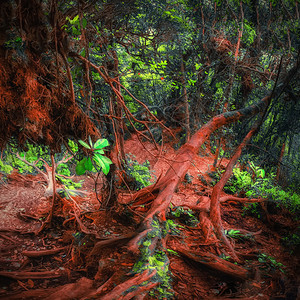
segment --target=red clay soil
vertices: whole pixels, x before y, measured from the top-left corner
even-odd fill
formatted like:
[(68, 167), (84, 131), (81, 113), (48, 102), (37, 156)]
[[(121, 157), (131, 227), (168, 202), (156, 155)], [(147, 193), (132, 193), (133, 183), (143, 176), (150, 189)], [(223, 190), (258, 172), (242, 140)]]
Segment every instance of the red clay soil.
[[(126, 245), (136, 230), (139, 216), (143, 212), (141, 207), (135, 211), (125, 210), (118, 204), (114, 210), (99, 210), (99, 204), (95, 196), (93, 179), (85, 176), (77, 177), (74, 181), (85, 180), (82, 189), (88, 192), (87, 197), (75, 197), (71, 199), (59, 198), (56, 203), (51, 227), (44, 229), (40, 234), (36, 235), (50, 209), (51, 200), (43, 197), (44, 183), (40, 177), (31, 175), (22, 176), (15, 173), (6, 180), (3, 176), (0, 187), (0, 299), (102, 299), (93, 295), (94, 291), (100, 288), (103, 296), (115, 286), (129, 278), (131, 270), (138, 256), (128, 251)], [(177, 220), (182, 226), (178, 235), (169, 236), (166, 247), (175, 251), (180, 255), (169, 255), (174, 299), (218, 299), (227, 298), (250, 299), (296, 299), (299, 281), (299, 256), (290, 253), (281, 241), (282, 234), (286, 234), (296, 226), (288, 214), (269, 214), (269, 223), (266, 218), (258, 219), (254, 217), (242, 215), (243, 205), (235, 202), (222, 203), (222, 221), (225, 229), (235, 229), (256, 234), (247, 239), (231, 239), (235, 244), (235, 248), (251, 271), (254, 279), (245, 281), (213, 270), (194, 260), (184, 251), (187, 244), (191, 253), (204, 252), (218, 255), (215, 245), (203, 237), (200, 228), (187, 225), (183, 219)], [(207, 174), (211, 171), (214, 158), (209, 151), (201, 150), (192, 165), (184, 182), (182, 182), (172, 200), (172, 207), (182, 206), (191, 207), (204, 203), (210, 195), (212, 178)], [(175, 156), (175, 150), (168, 144), (159, 149), (147, 141), (142, 146), (135, 136), (127, 141), (125, 147), (126, 153), (133, 153), (137, 161), (141, 163), (148, 159), (156, 178), (163, 176), (170, 166)], [(257, 256), (260, 252), (270, 255), (285, 266), (284, 273), (258, 261)], [(229, 161), (223, 160), (224, 166)]]

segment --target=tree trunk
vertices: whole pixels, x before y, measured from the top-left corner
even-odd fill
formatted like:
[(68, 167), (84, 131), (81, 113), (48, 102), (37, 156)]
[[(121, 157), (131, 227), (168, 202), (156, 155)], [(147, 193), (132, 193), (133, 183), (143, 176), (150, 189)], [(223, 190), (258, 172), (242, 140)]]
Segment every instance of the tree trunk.
[(185, 68), (183, 59), (182, 57), (181, 66), (181, 80), (183, 91), (184, 102), (185, 112), (185, 118), (186, 136), (186, 141), (187, 143), (190, 138), (190, 119), (189, 106), (187, 92), (186, 87), (185, 72)]

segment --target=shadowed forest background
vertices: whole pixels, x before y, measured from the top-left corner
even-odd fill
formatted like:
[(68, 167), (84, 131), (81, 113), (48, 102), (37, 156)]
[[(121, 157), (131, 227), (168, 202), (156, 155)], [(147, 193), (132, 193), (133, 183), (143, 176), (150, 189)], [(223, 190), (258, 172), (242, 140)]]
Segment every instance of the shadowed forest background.
[(13, 0), (0, 2), (0, 259), (0, 299), (217, 299), (221, 298), (258, 299), (297, 299), (299, 282), (300, 208), (300, 151), (300, 84), (300, 25), (298, 0), (282, 0), (150, 1), (146, 0), (104, 1)]

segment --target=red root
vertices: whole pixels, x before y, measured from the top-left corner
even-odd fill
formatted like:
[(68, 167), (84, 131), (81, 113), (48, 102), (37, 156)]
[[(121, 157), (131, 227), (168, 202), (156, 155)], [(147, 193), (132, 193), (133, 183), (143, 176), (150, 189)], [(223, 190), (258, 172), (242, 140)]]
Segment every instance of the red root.
[[(128, 300), (132, 298), (134, 296), (139, 294), (140, 293), (153, 288), (153, 287), (159, 283), (156, 283), (150, 282), (142, 286), (141, 286), (144, 282), (149, 280), (156, 274), (156, 270), (145, 270), (143, 273), (139, 274), (132, 278), (122, 283), (115, 287), (112, 291), (100, 299), (105, 300)], [(128, 291), (131, 290), (134, 285), (137, 288), (133, 291)]]
[(245, 280), (249, 278), (250, 276), (249, 271), (237, 265), (227, 261), (217, 256), (210, 253), (204, 253), (206, 254), (198, 253), (200, 254), (190, 251), (185, 250), (187, 249), (179, 248), (181, 249), (176, 249), (177, 252), (195, 261), (200, 263), (218, 271), (236, 278)]
[(34, 251), (24, 251), (21, 253), (25, 256), (30, 257), (38, 257), (52, 255), (58, 253), (67, 249), (69, 247), (62, 247), (60, 248), (48, 250)]
[(55, 271), (33, 272), (20, 271), (10, 272), (6, 272), (4, 271), (0, 272), (0, 276), (6, 277), (18, 280), (31, 279), (42, 279), (57, 278), (68, 275), (66, 270), (62, 271), (63, 270), (57, 270)]

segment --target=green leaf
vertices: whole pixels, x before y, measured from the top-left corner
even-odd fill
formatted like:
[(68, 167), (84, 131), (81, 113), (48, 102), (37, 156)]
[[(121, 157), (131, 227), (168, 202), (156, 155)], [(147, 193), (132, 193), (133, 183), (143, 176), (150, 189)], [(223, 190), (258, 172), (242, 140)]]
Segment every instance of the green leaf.
[(109, 164), (113, 164), (113, 163), (109, 158), (105, 156), (101, 156), (102, 160), (106, 163), (105, 164), (111, 165)]
[(73, 36), (74, 35), (80, 35), (81, 33), (77, 28), (73, 26), (72, 29)]
[(100, 154), (104, 154), (104, 150), (100, 149), (96, 149), (98, 150), (94, 150), (94, 152)]
[(92, 171), (93, 167), (93, 165), (90, 157), (89, 156), (86, 160), (84, 165), (86, 170), (91, 171)]
[(76, 168), (75, 170), (77, 175), (83, 175), (85, 173), (86, 169), (85, 165), (87, 160), (86, 156), (85, 158), (84, 158), (80, 161), (77, 163)]
[(94, 147), (94, 148), (98, 150), (99, 149), (101, 149), (109, 145), (109, 143), (107, 139), (99, 139), (95, 142)]
[(98, 155), (100, 154), (95, 154), (94, 157), (94, 159), (100, 166), (101, 167), (104, 174), (107, 175), (110, 169), (110, 164), (112, 164), (112, 161), (108, 158), (104, 156)]
[(87, 21), (84, 17), (82, 20), (82, 25), (83, 29), (85, 29), (87, 25)]
[(81, 140), (79, 140), (79, 143), (83, 146), (88, 149), (92, 149), (91, 148), (88, 144)]
[(71, 21), (71, 19), (67, 17), (70, 23), (72, 24), (76, 24), (79, 18), (79, 15), (76, 15)]

